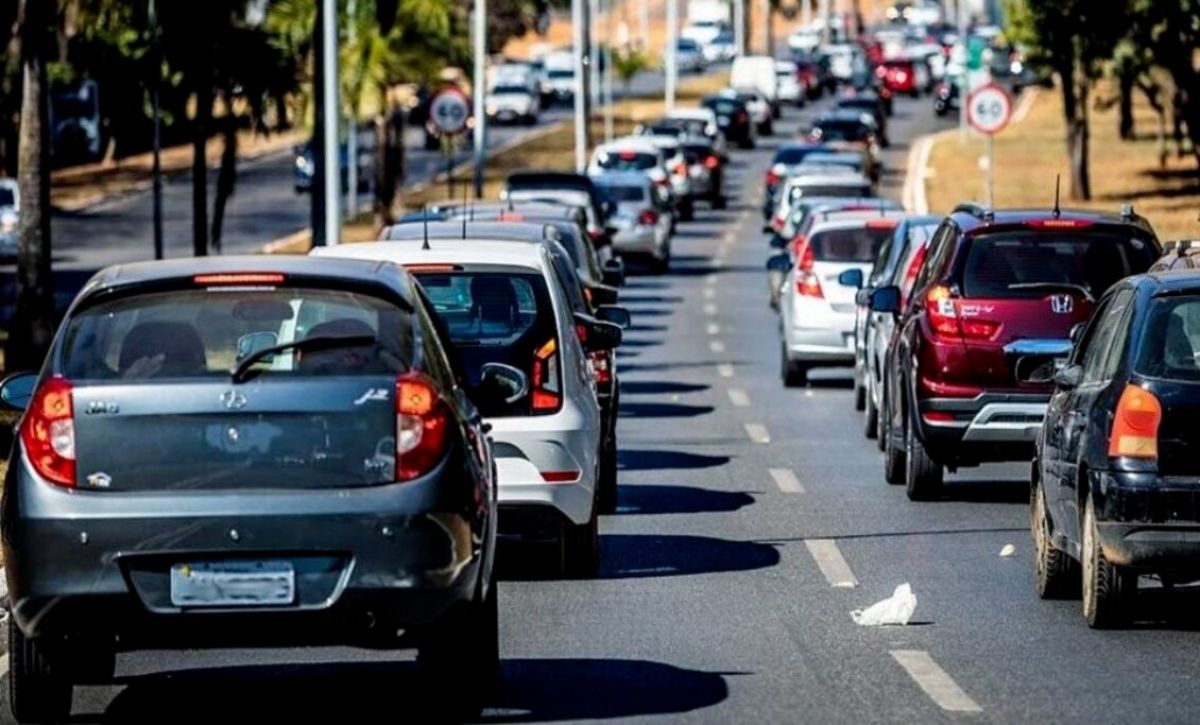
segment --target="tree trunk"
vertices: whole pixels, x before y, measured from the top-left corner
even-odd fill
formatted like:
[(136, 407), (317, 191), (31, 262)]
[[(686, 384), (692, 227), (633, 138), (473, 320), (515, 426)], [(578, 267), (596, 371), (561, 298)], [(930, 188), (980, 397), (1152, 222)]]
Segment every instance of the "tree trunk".
[(403, 111), (391, 104), (388, 98), (387, 88), (385, 84), (378, 90), (385, 105), (384, 112), (377, 116), (375, 123), (376, 140), (375, 183), (375, 218), (377, 227), (382, 228), (394, 223), (397, 193), (402, 183), (404, 172), (404, 133), (406, 121)]
[(1166, 141), (1167, 126), (1166, 109), (1160, 99), (1161, 88), (1158, 84), (1138, 78), (1137, 86), (1143, 93), (1148, 103), (1156, 113), (1157, 123), (1157, 146), (1160, 169), (1165, 170), (1168, 156)]
[(1133, 112), (1133, 95), (1135, 78), (1132, 72), (1127, 71), (1120, 74), (1119, 79), (1119, 137), (1123, 140), (1130, 141), (1135, 139), (1135, 122)]
[(222, 251), (223, 224), (227, 202), (235, 190), (237, 167), (237, 119), (232, 110), (233, 103), (232, 94), (227, 94), (227, 114), (224, 120), (223, 145), (222, 157), (217, 180), (213, 212), (211, 241), (213, 250), (219, 255)]
[(212, 115), (213, 95), (212, 84), (206, 66), (196, 75), (196, 110), (193, 128), (193, 166), (192, 171), (193, 193), (193, 256), (206, 256), (208, 252), (207, 185), (207, 170), (206, 149)]
[(1069, 68), (1059, 68), (1060, 83), (1063, 98), (1064, 118), (1067, 131), (1066, 147), (1070, 170), (1068, 197), (1074, 200), (1090, 200), (1090, 182), (1088, 164), (1088, 134), (1086, 108), (1087, 98), (1087, 80), (1076, 83), (1073, 65)]
[(22, 206), (18, 224), (18, 257), (16, 306), (6, 349), (7, 372), (34, 370), (40, 368), (52, 341), (57, 316), (55, 308), (51, 262), (50, 195), (50, 142), (48, 116), (47, 67), (54, 39), (55, 4), (47, 0), (23, 0), (19, 18), (21, 38), (20, 51), (23, 81), (21, 113), (18, 143), (18, 179)]

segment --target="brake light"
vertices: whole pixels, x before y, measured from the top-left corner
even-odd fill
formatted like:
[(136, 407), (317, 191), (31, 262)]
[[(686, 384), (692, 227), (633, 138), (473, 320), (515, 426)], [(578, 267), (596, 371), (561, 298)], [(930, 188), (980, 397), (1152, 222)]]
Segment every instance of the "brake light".
[(20, 435), (26, 454), (37, 473), (52, 484), (68, 487), (76, 487), (76, 456), (73, 417), (73, 405), (72, 384), (63, 378), (54, 377), (43, 382), (36, 391), (21, 426)]
[(216, 273), (196, 275), (193, 278), (193, 283), (199, 286), (256, 285), (272, 285), (284, 283), (285, 278), (284, 274), (272, 273)]
[(992, 320), (982, 319), (974, 315), (974, 311), (968, 310), (969, 317), (962, 314), (963, 302), (955, 297), (950, 289), (942, 284), (930, 289), (926, 297), (929, 322), (937, 335), (984, 341), (994, 339), (1002, 327), (1002, 323)]
[(521, 222), (525, 221), (525, 217), (523, 214), (507, 210), (501, 212), (498, 218), (499, 221), (516, 222)]
[(619, 158), (626, 161), (635, 160), (637, 159), (637, 153), (632, 151), (624, 151), (619, 153)]
[(653, 210), (645, 210), (639, 214), (638, 219), (637, 217), (638, 224), (646, 226), (653, 226), (658, 224), (659, 220), (659, 216), (657, 212)]
[(891, 229), (895, 229), (898, 223), (896, 219), (877, 219), (867, 221), (865, 225), (866, 229), (878, 230)]
[(581, 471), (575, 470), (564, 470), (560, 471), (544, 471), (540, 472), (544, 481), (548, 483), (569, 483), (578, 481), (581, 477)]
[(531, 381), (532, 393), (532, 409), (535, 414), (556, 412), (561, 406), (561, 386), (558, 359), (557, 342), (552, 337), (534, 353)]
[(602, 241), (605, 237), (605, 232), (600, 229), (588, 229), (587, 233), (590, 239), (594, 242), (598, 242)]
[(703, 163), (705, 167), (710, 170), (716, 170), (719, 165), (719, 159), (714, 155), (710, 155), (705, 158)]
[(1052, 219), (1043, 219), (1026, 222), (1025, 226), (1036, 228), (1059, 229), (1074, 229), (1085, 228), (1093, 226), (1093, 222), (1088, 220)]
[(953, 413), (944, 411), (927, 411), (922, 413), (922, 417), (926, 422), (935, 423), (951, 423), (956, 421), (955, 417)]
[(747, 112), (743, 110), (738, 112), (735, 118), (740, 123), (744, 123), (748, 121), (748, 116)]
[(679, 162), (673, 169), (673, 173), (677, 176), (686, 176), (688, 172), (687, 167), (685, 163)]
[(802, 234), (798, 234), (792, 241), (792, 256), (795, 258), (800, 259), (803, 253), (806, 248), (807, 242), (806, 236)]
[(609, 361), (609, 351), (594, 351), (589, 354), (595, 381), (600, 384), (607, 384), (612, 382), (612, 373)]
[(823, 291), (817, 276), (813, 271), (815, 260), (814, 249), (805, 241), (798, 256), (796, 289), (798, 294), (805, 297), (818, 298), (824, 298)]
[(445, 451), (448, 422), (447, 411), (432, 383), (421, 374), (409, 372), (399, 377), (396, 382), (396, 410), (397, 420), (395, 478), (399, 482), (409, 481), (427, 473), (440, 461)]
[(1158, 430), (1162, 420), (1162, 410), (1160, 402), (1151, 392), (1131, 384), (1127, 384), (1118, 403), (1115, 413), (1109, 448), (1109, 456), (1148, 459), (1156, 459), (1158, 455)]
[(414, 274), (429, 273), (447, 273), (455, 271), (460, 268), (452, 264), (406, 264), (405, 269)]
[(769, 169), (766, 174), (765, 181), (767, 186), (773, 188), (781, 181), (786, 170), (782, 165), (776, 164)]

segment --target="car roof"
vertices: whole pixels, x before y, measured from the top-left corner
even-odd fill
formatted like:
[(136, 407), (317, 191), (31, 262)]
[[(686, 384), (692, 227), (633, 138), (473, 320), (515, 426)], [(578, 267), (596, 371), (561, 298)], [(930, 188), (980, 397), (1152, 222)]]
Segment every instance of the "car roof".
[(1147, 284), (1152, 285), (1156, 292), (1180, 292), (1193, 291), (1200, 292), (1200, 270), (1192, 269), (1172, 269), (1150, 272), (1131, 279), (1136, 284)]
[(374, 260), (395, 265), (430, 264), (451, 264), (513, 266), (545, 271), (546, 247), (540, 244), (483, 237), (474, 237), (466, 240), (456, 239), (443, 239), (431, 240), (428, 250), (422, 244), (400, 244), (384, 241), (349, 244), (314, 249), (310, 254), (323, 260), (342, 258), (358, 260)]
[(427, 234), (430, 239), (458, 239), (483, 237), (519, 241), (544, 241), (557, 231), (549, 232), (550, 224), (529, 222), (488, 220), (482, 221), (469, 221), (456, 220), (427, 224), (421, 223), (408, 223), (396, 225), (386, 228), (381, 236), (382, 240), (392, 241), (407, 240), (422, 240)]
[(624, 170), (622, 171), (612, 171), (601, 174), (594, 177), (597, 184), (603, 186), (616, 186), (620, 185), (631, 186), (646, 187), (651, 184), (650, 176), (642, 171)]
[(1019, 226), (1031, 221), (1046, 220), (1077, 221), (1110, 226), (1123, 226), (1141, 230), (1146, 237), (1156, 238), (1152, 228), (1144, 218), (1137, 215), (1130, 205), (1117, 214), (1095, 210), (1063, 209), (1056, 211), (1046, 208), (989, 209), (982, 205), (974, 203), (964, 203), (955, 208), (950, 216), (963, 231), (969, 233), (986, 226), (1002, 227), (1007, 226)]
[(849, 183), (869, 187), (871, 182), (852, 169), (847, 168), (840, 172), (829, 172), (825, 171), (815, 174), (805, 174), (788, 178), (787, 185), (798, 187), (814, 185), (816, 186), (828, 184), (835, 185), (845, 185)]
[(864, 228), (873, 220), (883, 220), (896, 221), (897, 225), (906, 218), (906, 211), (890, 209), (882, 212), (860, 211), (830, 212), (823, 218), (815, 220), (809, 233), (810, 237), (823, 231)]

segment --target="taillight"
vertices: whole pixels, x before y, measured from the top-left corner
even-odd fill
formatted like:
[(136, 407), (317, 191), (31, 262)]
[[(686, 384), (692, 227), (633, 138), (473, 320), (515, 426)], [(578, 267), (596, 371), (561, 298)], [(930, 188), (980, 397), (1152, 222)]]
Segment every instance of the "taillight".
[(738, 112), (735, 118), (740, 123), (744, 123), (748, 121), (748, 116), (747, 112), (743, 110)]
[(963, 338), (973, 340), (990, 340), (995, 339), (1003, 324), (997, 321), (982, 319), (975, 316), (965, 317), (960, 314), (961, 301), (955, 298), (951, 290), (942, 284), (930, 289), (926, 296), (928, 319), (935, 333), (941, 336)]
[(590, 239), (594, 242), (598, 242), (604, 239), (605, 235), (604, 231), (600, 229), (589, 229), (587, 233)]
[(638, 215), (638, 224), (646, 226), (655, 226), (659, 221), (659, 216), (657, 212), (653, 210), (645, 210)]
[(817, 276), (813, 271), (815, 263), (814, 249), (805, 241), (800, 250), (796, 276), (796, 288), (799, 295), (806, 297), (823, 298), (823, 290)]
[(1148, 459), (1156, 459), (1158, 455), (1158, 432), (1162, 419), (1162, 409), (1159, 401), (1150, 391), (1127, 383), (1116, 408), (1109, 446), (1109, 456)]
[(677, 176), (686, 176), (688, 172), (686, 164), (680, 161), (673, 169), (673, 174)]
[(447, 411), (432, 383), (422, 375), (415, 373), (406, 373), (396, 380), (396, 411), (397, 419), (395, 477), (400, 482), (409, 481), (429, 472), (443, 456), (446, 444), (448, 417)]
[(22, 423), (20, 435), (26, 454), (37, 473), (49, 482), (61, 486), (74, 487), (76, 483), (76, 454), (73, 418), (73, 405), (72, 384), (64, 379), (56, 377), (48, 379), (37, 389)]
[(595, 381), (600, 384), (607, 384), (612, 382), (612, 371), (609, 362), (609, 357), (610, 353), (607, 351), (594, 351), (589, 354)]
[(767, 187), (773, 188), (778, 184), (781, 178), (779, 174), (773, 169), (768, 170), (765, 177), (765, 183)]
[(558, 362), (559, 358), (556, 340), (552, 338), (539, 348), (534, 355), (531, 380), (532, 396), (532, 409), (535, 414), (555, 413), (561, 406), (561, 380)]
[(703, 164), (709, 170), (716, 170), (719, 165), (719, 159), (714, 155), (710, 155), (705, 158)]

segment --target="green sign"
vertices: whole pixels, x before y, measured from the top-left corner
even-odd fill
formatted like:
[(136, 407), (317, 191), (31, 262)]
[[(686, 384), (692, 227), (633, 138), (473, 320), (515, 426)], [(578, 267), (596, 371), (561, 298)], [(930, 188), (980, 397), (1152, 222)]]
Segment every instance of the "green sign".
[(983, 39), (978, 37), (971, 37), (968, 43), (966, 67), (969, 70), (979, 70), (983, 68), (983, 54), (986, 47)]

